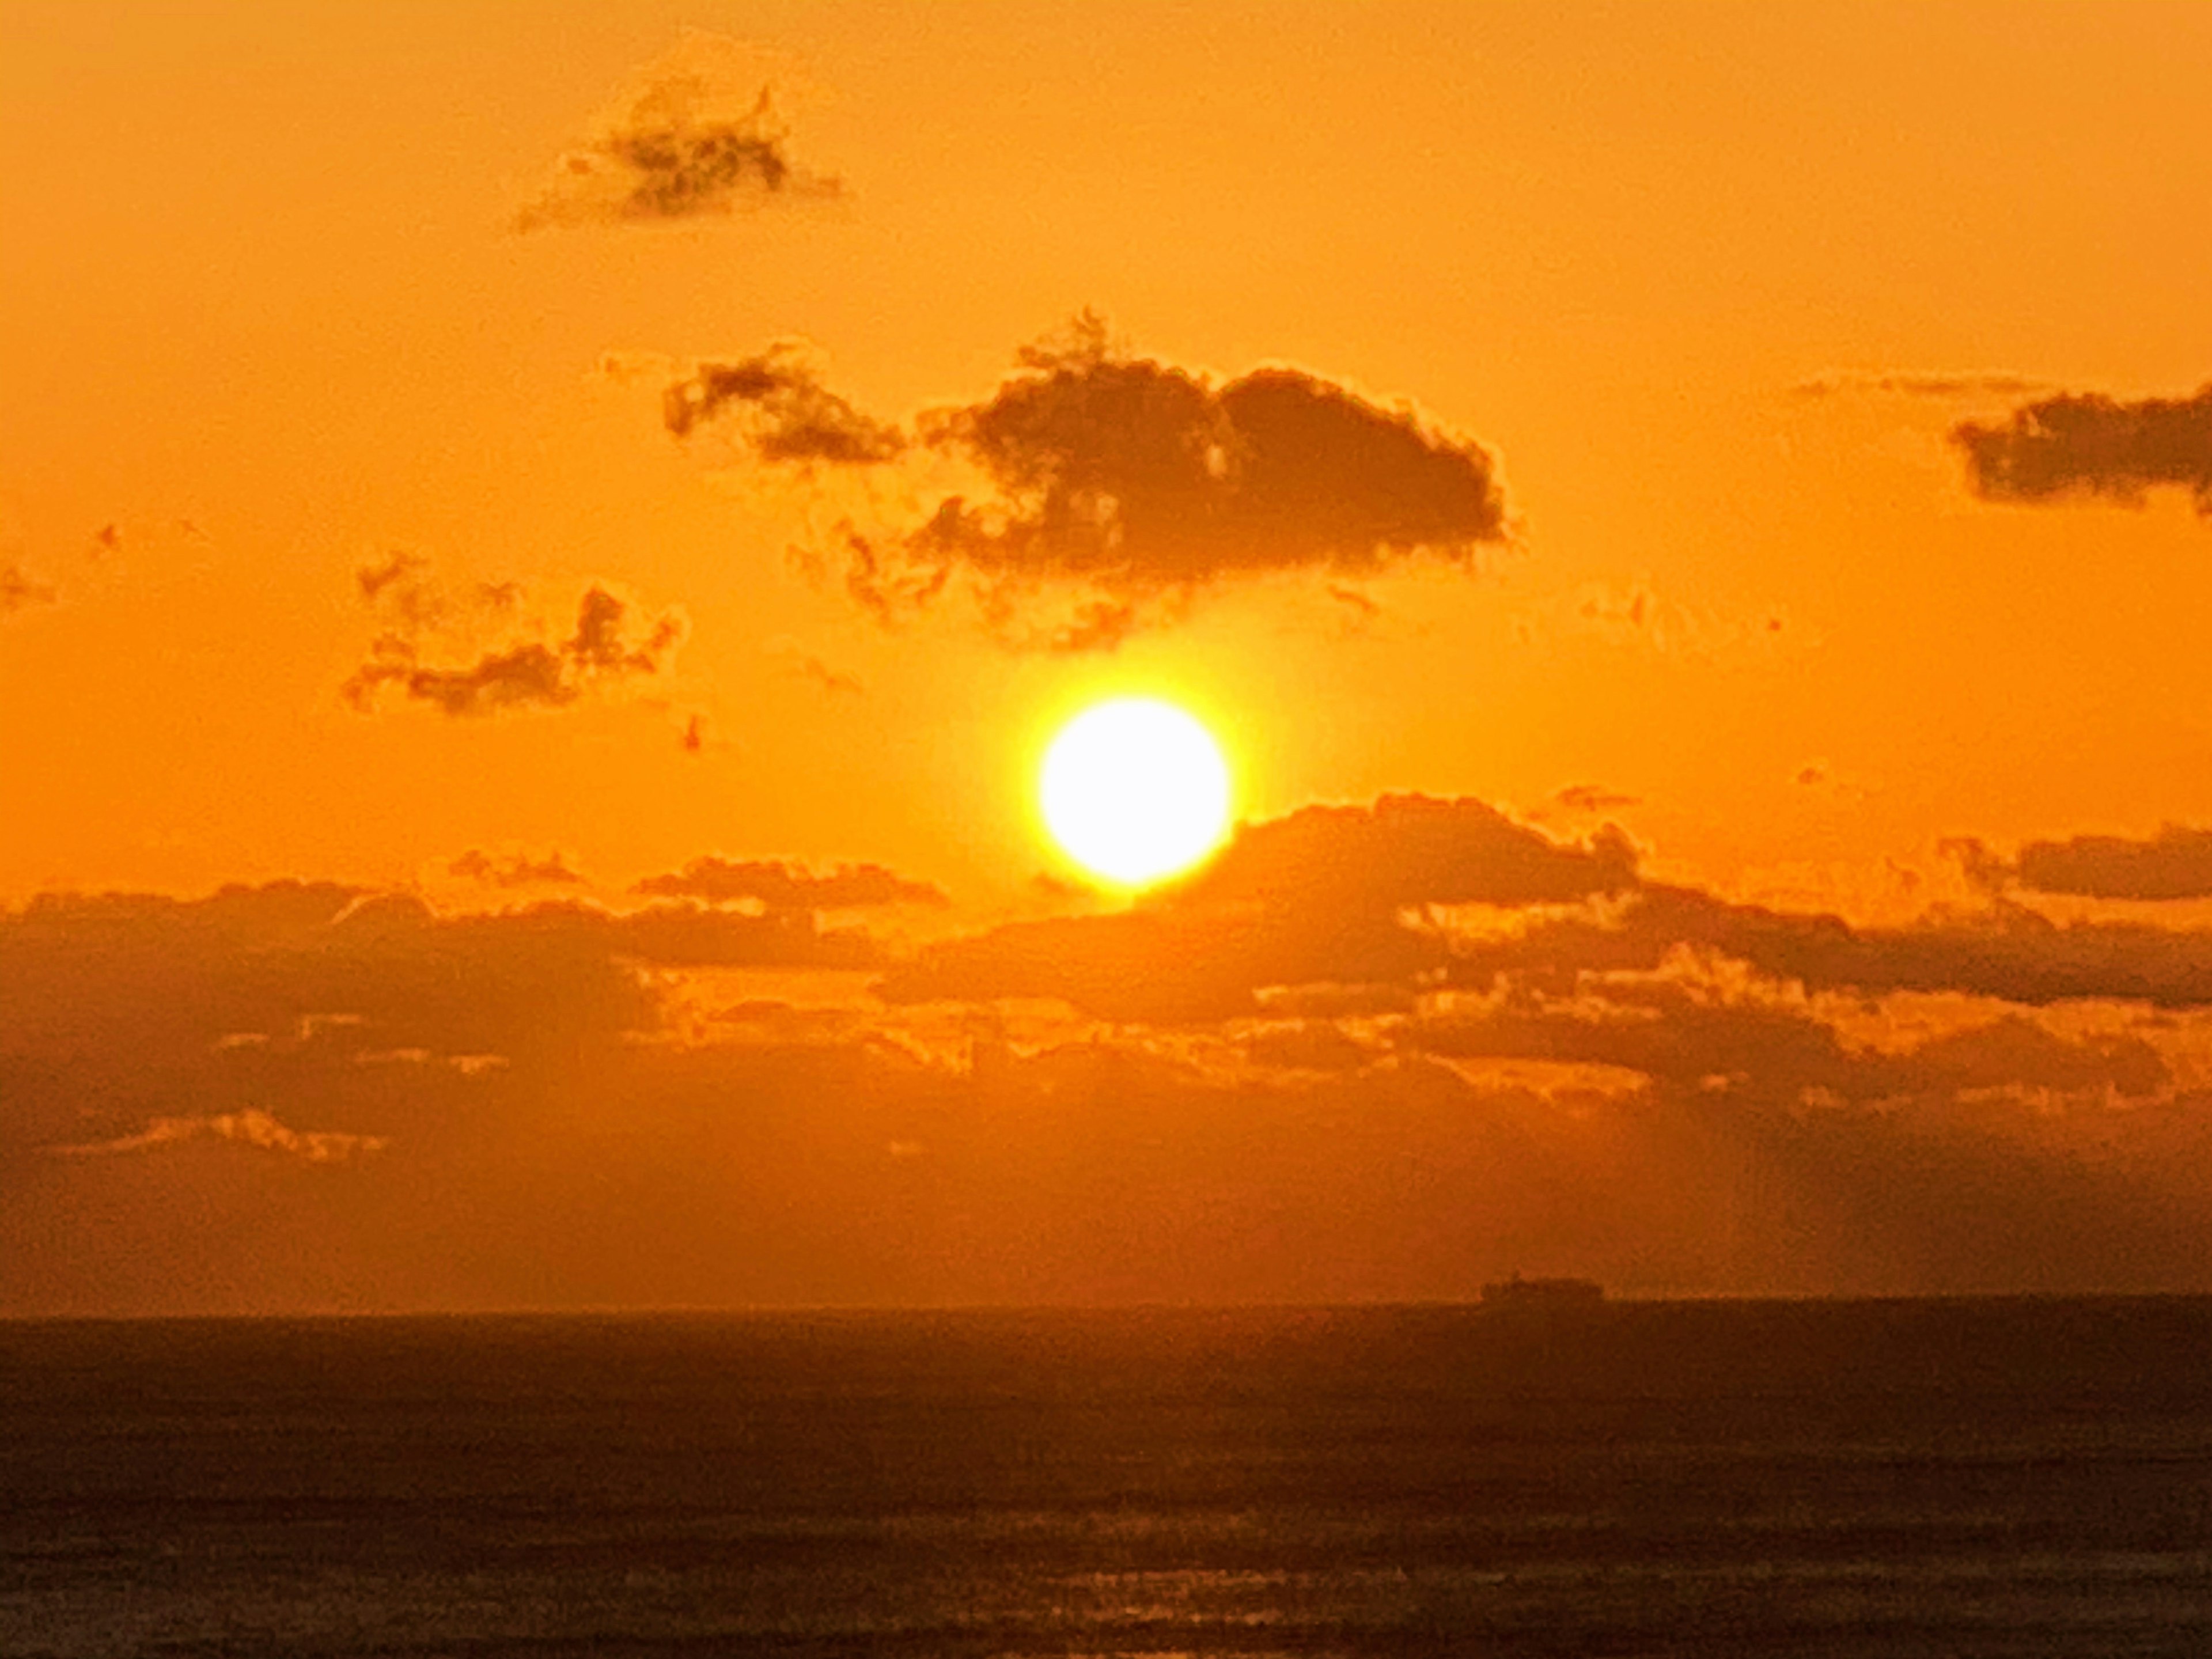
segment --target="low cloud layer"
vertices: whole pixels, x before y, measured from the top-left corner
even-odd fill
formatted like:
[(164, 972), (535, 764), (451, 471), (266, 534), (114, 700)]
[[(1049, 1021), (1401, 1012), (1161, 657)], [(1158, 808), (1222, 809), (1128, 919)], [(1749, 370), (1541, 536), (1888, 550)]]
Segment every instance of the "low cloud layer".
[(2100, 394), (2063, 393), (2027, 404), (2001, 423), (1961, 422), (1952, 430), (1952, 441), (1966, 456), (1970, 482), (1977, 494), (1988, 501), (2044, 503), (2080, 495), (2138, 505), (2151, 489), (2167, 486), (2188, 490), (2198, 512), (2212, 517), (2212, 385), (2189, 398), (2121, 400)]
[(2166, 901), (2212, 897), (2212, 831), (2169, 824), (2148, 841), (2106, 836), (2081, 836), (2061, 841), (2037, 841), (2022, 845), (2015, 859), (2007, 860), (1977, 841), (1961, 840), (1947, 844), (1971, 880), (1986, 890), (1999, 891), (2014, 888), (2032, 892), (2118, 900)]
[[(1508, 537), (1507, 509), (1494, 459), (1479, 442), (1304, 370), (1264, 367), (1218, 384), (1200, 373), (1119, 349), (1086, 313), (1060, 338), (1023, 349), (1017, 370), (985, 401), (924, 413), (907, 429), (860, 413), (787, 347), (740, 362), (707, 364), (667, 389), (665, 422), (678, 437), (718, 425), (761, 464), (869, 472), (902, 467), (901, 489), (877, 492), (915, 505), (880, 523), (854, 519), (817, 558), (860, 606), (884, 617), (927, 605), (963, 577), (1001, 635), (1062, 650), (1108, 649), (1216, 583), (1284, 571), (1363, 577), (1424, 556), (1464, 568)], [(1023, 628), (1040, 592), (1050, 591), (1067, 614), (1052, 626)], [(963, 471), (967, 483), (943, 483), (948, 465)]]
[(390, 1144), (387, 1138), (334, 1131), (301, 1132), (289, 1127), (264, 1110), (248, 1109), (240, 1111), (192, 1117), (156, 1117), (143, 1130), (103, 1141), (52, 1147), (56, 1154), (72, 1157), (107, 1156), (143, 1152), (204, 1138), (289, 1155), (313, 1164), (337, 1163), (382, 1151)]
[(2009, 884), (1981, 905), (1881, 928), (1651, 880), (1620, 831), (1549, 835), (1476, 801), (1399, 796), (1248, 825), (1207, 868), (1127, 909), (977, 930), (904, 951), (824, 915), (939, 900), (934, 889), (884, 868), (717, 857), (645, 881), (642, 908), (541, 902), (494, 915), (439, 915), (413, 896), (295, 882), (205, 896), (49, 896), (0, 915), (0, 1239), (10, 1310), (437, 1306), (1454, 1297), (1520, 1265), (1586, 1273), (1626, 1290), (1771, 1292), (2212, 1287), (2212, 930), (2044, 918)]
[(724, 37), (693, 32), (678, 48), (640, 73), (591, 123), (586, 138), (560, 157), (545, 185), (516, 217), (516, 228), (526, 231), (556, 226), (642, 224), (726, 217), (776, 204), (836, 197), (843, 191), (838, 180), (812, 173), (793, 157), (789, 127), (778, 108), (780, 92), (790, 85), (790, 70), (770, 54)]

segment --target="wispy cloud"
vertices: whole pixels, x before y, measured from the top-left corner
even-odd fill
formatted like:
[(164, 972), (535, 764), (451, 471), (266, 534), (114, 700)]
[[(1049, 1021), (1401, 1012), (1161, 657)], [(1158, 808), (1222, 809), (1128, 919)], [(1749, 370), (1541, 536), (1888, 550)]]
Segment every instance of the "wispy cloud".
[(155, 1150), (198, 1139), (210, 1139), (297, 1158), (311, 1164), (338, 1163), (382, 1151), (390, 1144), (386, 1137), (331, 1131), (299, 1131), (289, 1127), (267, 1112), (256, 1108), (240, 1111), (197, 1116), (155, 1117), (142, 1131), (100, 1142), (57, 1146), (49, 1149), (54, 1155), (74, 1158), (113, 1156)]
[(574, 635), (553, 642), (525, 641), (475, 652), (475, 660), (447, 665), (425, 659), (432, 650), (447, 650), (501, 623), (516, 610), (520, 595), (517, 583), (479, 583), (458, 597), (423, 577), (424, 561), (397, 554), (356, 574), (362, 594), (387, 624), (371, 644), (368, 657), (341, 686), (341, 693), (358, 711), (374, 711), (387, 687), (452, 716), (481, 715), (514, 708), (559, 707), (575, 702), (589, 690), (660, 672), (684, 635), (685, 623), (678, 612), (665, 612), (635, 635), (629, 630), (629, 606), (602, 586), (587, 588), (579, 604)]
[(1939, 399), (1975, 397), (2027, 395), (2051, 389), (2050, 382), (2013, 373), (1996, 371), (1934, 372), (1924, 371), (1832, 371), (1798, 383), (1790, 389), (1797, 397), (1822, 398), (1849, 392), (1871, 392)]
[(501, 861), (473, 848), (452, 861), (447, 867), (451, 875), (491, 886), (512, 888), (537, 884), (581, 884), (586, 878), (569, 866), (557, 850), (536, 861), (518, 854)]
[(546, 183), (516, 217), (516, 228), (524, 231), (554, 226), (652, 223), (726, 217), (773, 204), (842, 195), (840, 181), (812, 173), (793, 157), (789, 128), (778, 106), (798, 82), (786, 61), (729, 38), (694, 32), (671, 52), (639, 73), (592, 122), (584, 140), (560, 157)]
[(701, 362), (688, 376), (666, 386), (663, 400), (663, 423), (674, 436), (687, 437), (704, 422), (714, 422), (766, 463), (817, 462), (848, 467), (889, 463), (904, 452), (908, 441), (896, 427), (873, 419), (823, 385), (805, 345), (787, 341), (740, 362)]
[(658, 875), (638, 882), (635, 890), (646, 896), (702, 900), (714, 904), (749, 902), (773, 913), (850, 909), (910, 904), (941, 907), (949, 902), (945, 892), (930, 884), (908, 879), (876, 864), (843, 865), (819, 872), (786, 862), (769, 860), (731, 860), (708, 855), (691, 861), (679, 872)]

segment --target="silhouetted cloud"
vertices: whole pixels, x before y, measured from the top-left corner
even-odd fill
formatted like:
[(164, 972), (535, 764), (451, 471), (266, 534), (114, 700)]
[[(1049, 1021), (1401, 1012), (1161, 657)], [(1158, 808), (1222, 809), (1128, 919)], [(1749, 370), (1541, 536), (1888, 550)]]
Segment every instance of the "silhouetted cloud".
[(2060, 842), (2041, 841), (2024, 844), (2009, 870), (2020, 886), (2031, 891), (2117, 899), (2169, 900), (2212, 896), (2212, 831), (2167, 824), (2151, 840), (2136, 840), (2105, 836), (2083, 836)]
[(1593, 785), (1577, 785), (1561, 788), (1553, 798), (1554, 804), (1567, 811), (1579, 813), (1595, 813), (1631, 807), (1640, 804), (1640, 798)]
[(718, 421), (763, 461), (779, 463), (817, 461), (839, 465), (865, 465), (891, 461), (905, 450), (907, 440), (896, 428), (866, 416), (844, 398), (825, 388), (798, 344), (785, 342), (753, 358), (733, 363), (701, 363), (689, 377), (668, 386), (663, 396), (664, 424), (673, 435), (684, 438), (703, 422)]
[(1442, 800), (1415, 795), (1384, 797), (1371, 807), (1311, 807), (1271, 823), (1241, 827), (1229, 845), (1197, 874), (1133, 912), (1018, 923), (933, 945), (884, 978), (878, 993), (894, 1003), (1053, 996), (1101, 1018), (1168, 1023), (1219, 1020), (1257, 1012), (1267, 987), (1389, 984), (1442, 975), (1452, 956), (1437, 932), (1411, 924), (1401, 913), (1432, 905), (1530, 906), (1568, 903), (1635, 886), (1634, 850), (1610, 828), (1583, 845), (1558, 842), (1474, 799)]
[(841, 183), (807, 171), (789, 153), (789, 129), (776, 108), (776, 81), (785, 71), (769, 55), (726, 38), (693, 33), (674, 51), (641, 73), (592, 122), (586, 139), (561, 157), (550, 179), (514, 222), (520, 230), (564, 225), (651, 223), (729, 216), (774, 202), (837, 196)]
[(1895, 1051), (1852, 1046), (1807, 1006), (1777, 995), (1744, 996), (1741, 987), (1663, 970), (1651, 974), (1601, 974), (1582, 978), (1571, 1000), (1553, 999), (1514, 985), (1487, 1006), (1421, 1018), (1403, 1029), (1402, 1041), (1423, 1052), (1467, 1059), (1525, 1059), (1615, 1067), (1641, 1074), (1656, 1085), (1682, 1091), (1752, 1095), (1787, 1106), (1864, 1104), (1911, 1096), (1952, 1096), (1971, 1091), (2026, 1089), (2063, 1094), (2108, 1091), (2116, 1097), (2142, 1099), (2167, 1088), (2173, 1078), (2164, 1059), (2143, 1039), (2128, 1035), (2063, 1038), (2019, 1014), (2002, 1016)]
[(52, 586), (33, 577), (19, 565), (12, 562), (0, 565), (0, 617), (37, 605), (54, 603), (58, 596)]
[[(775, 350), (740, 364), (707, 368), (669, 387), (665, 420), (680, 434), (727, 408), (733, 434), (761, 460), (881, 467), (915, 455), (911, 514), (884, 526), (848, 525), (818, 561), (839, 570), (854, 601), (882, 617), (928, 603), (958, 574), (973, 580), (988, 618), (1009, 622), (1048, 584), (1088, 597), (1069, 623), (1036, 631), (1030, 642), (1065, 650), (1112, 648), (1153, 609), (1228, 579), (1291, 570), (1364, 576), (1421, 556), (1464, 568), (1509, 532), (1495, 459), (1476, 441), (1301, 369), (1263, 367), (1217, 386), (1206, 375), (1115, 348), (1098, 319), (1085, 313), (1060, 338), (1023, 349), (1017, 369), (987, 401), (923, 414), (910, 441), (823, 388), (811, 370)], [(969, 468), (981, 488), (949, 489), (932, 477), (949, 460)]]
[[(575, 634), (556, 647), (533, 641), (483, 652), (467, 666), (435, 666), (422, 661), (424, 631), (444, 623), (443, 600), (415, 582), (410, 565), (364, 569), (358, 577), (365, 597), (398, 612), (399, 625), (377, 637), (368, 657), (340, 689), (351, 705), (363, 712), (373, 710), (386, 686), (397, 686), (407, 698), (429, 703), (450, 716), (478, 715), (520, 707), (556, 707), (573, 702), (592, 686), (659, 672), (684, 634), (680, 617), (665, 614), (635, 640), (627, 633), (628, 606), (601, 586), (591, 587), (580, 602)], [(505, 590), (485, 586), (480, 592), (496, 596)]]
[[(1654, 973), (1682, 950), (1741, 963), (1761, 977), (1817, 994), (1956, 993), (2036, 1007), (2075, 1001), (2139, 1002), (2172, 1010), (2212, 1007), (2212, 933), (2118, 922), (2057, 922), (2016, 904), (1966, 913), (1938, 911), (1908, 927), (1856, 927), (1839, 916), (1735, 903), (1695, 888), (1644, 881), (1627, 841), (1609, 826), (1583, 846), (1556, 842), (1478, 803), (1398, 796), (1366, 808), (1314, 808), (1243, 830), (1210, 866), (1127, 912), (1015, 924), (931, 945), (884, 977), (879, 991), (893, 1003), (1050, 996), (1101, 1018), (1171, 1024), (1224, 1020), (1280, 1006), (1281, 988), (1350, 987), (1378, 1008), (1410, 990), (1452, 987), (1486, 993), (1510, 981), (1568, 996), (1589, 973)], [(1470, 905), (1504, 919), (1465, 922), (1449, 908)]]
[(1964, 421), (1952, 430), (1952, 441), (1966, 455), (1972, 487), (1984, 500), (2035, 502), (2085, 495), (2134, 505), (2153, 487), (2171, 486), (2190, 490), (2198, 513), (2212, 516), (2212, 385), (2187, 398), (2124, 401), (2100, 394), (2063, 393), (2026, 404), (2000, 425)]
[(557, 851), (538, 861), (517, 854), (500, 862), (479, 849), (471, 849), (449, 863), (448, 873), (491, 886), (512, 888), (534, 884), (580, 884), (586, 878), (568, 866)]
[(949, 901), (943, 891), (931, 884), (909, 880), (877, 864), (838, 866), (823, 873), (781, 861), (733, 861), (709, 855), (691, 860), (680, 872), (653, 876), (637, 883), (635, 891), (648, 896), (701, 900), (715, 904), (751, 902), (774, 913), (847, 909), (908, 904), (945, 906)]
[(1163, 906), (1126, 912), (1020, 922), (932, 945), (878, 981), (876, 993), (890, 1004), (1053, 997), (1100, 1019), (1168, 1025), (1212, 1023), (1255, 1015), (1261, 988), (1322, 982), (1406, 982), (1442, 970), (1448, 958), (1443, 946), (1385, 915), (1266, 909), (1231, 915)]
[(1632, 888), (1638, 882), (1635, 850), (1620, 831), (1607, 825), (1585, 843), (1560, 842), (1474, 799), (1443, 799), (1408, 793), (1382, 796), (1370, 806), (1314, 806), (1273, 821), (1241, 827), (1228, 845), (1178, 890), (1181, 900), (1217, 905), (1311, 905), (1332, 910), (1388, 914), (1407, 906), (1477, 903), (1503, 906), (1563, 903)]
[(1601, 913), (1565, 913), (1535, 918), (1509, 939), (1455, 941), (1451, 975), (1455, 983), (1487, 986), (1498, 973), (1539, 974), (1555, 985), (1570, 983), (1579, 971), (1655, 970), (1671, 951), (1686, 945), (1747, 964), (1761, 975), (1815, 990), (1854, 991), (1875, 996), (1893, 992), (1957, 992), (2037, 1006), (2072, 1000), (2139, 1001), (2172, 1009), (2212, 1006), (2212, 933), (2126, 923), (2057, 922), (2016, 905), (1959, 915), (1939, 913), (1906, 927), (1856, 928), (1838, 916), (1735, 904), (1695, 889), (1651, 883)]

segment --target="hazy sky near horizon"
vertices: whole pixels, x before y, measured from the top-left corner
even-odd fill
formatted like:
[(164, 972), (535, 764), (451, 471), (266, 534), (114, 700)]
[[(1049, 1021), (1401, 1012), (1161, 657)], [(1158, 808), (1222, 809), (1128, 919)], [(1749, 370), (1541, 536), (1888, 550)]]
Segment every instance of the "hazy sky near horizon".
[[(1662, 1291), (2212, 1285), (2212, 401), (2210, 15), (2197, 5), (1242, 6), (9, 3), (0, 12), (0, 1311), (1449, 1296), (1519, 1265)], [(1076, 709), (1117, 692), (1179, 700), (1222, 738), (1244, 827), (1213, 867), (1139, 904), (1088, 890), (1042, 836), (1031, 797), (1042, 743)]]

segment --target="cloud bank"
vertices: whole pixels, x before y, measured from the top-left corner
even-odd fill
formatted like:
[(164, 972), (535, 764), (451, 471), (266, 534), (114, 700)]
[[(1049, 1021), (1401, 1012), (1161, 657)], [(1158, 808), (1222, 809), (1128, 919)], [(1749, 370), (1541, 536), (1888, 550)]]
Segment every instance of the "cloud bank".
[(1130, 909), (961, 931), (907, 951), (825, 915), (937, 900), (934, 888), (880, 866), (711, 857), (646, 881), (641, 909), (541, 902), (490, 915), (438, 915), (414, 896), (308, 882), (227, 889), (202, 899), (52, 895), (0, 915), (0, 1243), (9, 1309), (283, 1309), (322, 1285), (356, 1306), (1451, 1297), (1522, 1265), (1589, 1273), (1624, 1289), (1769, 1292), (2212, 1287), (2212, 929), (2048, 920), (2011, 896), (1880, 928), (1652, 879), (1620, 831), (1549, 835), (1477, 800), (1395, 796), (1247, 825), (1212, 865)]
[(2212, 897), (2212, 832), (2169, 824), (2148, 841), (2107, 836), (2079, 836), (2063, 841), (2036, 841), (2022, 845), (2015, 859), (2008, 861), (1973, 839), (1948, 842), (1946, 849), (1959, 860), (1969, 879), (1987, 891), (2001, 891), (2013, 887), (2033, 892), (2106, 899), (2159, 901)]
[(293, 1156), (312, 1164), (337, 1163), (382, 1151), (391, 1143), (384, 1137), (331, 1131), (300, 1132), (289, 1127), (264, 1110), (247, 1109), (241, 1111), (191, 1117), (156, 1117), (142, 1131), (100, 1142), (52, 1147), (56, 1154), (72, 1157), (107, 1156), (149, 1150), (206, 1138)]

